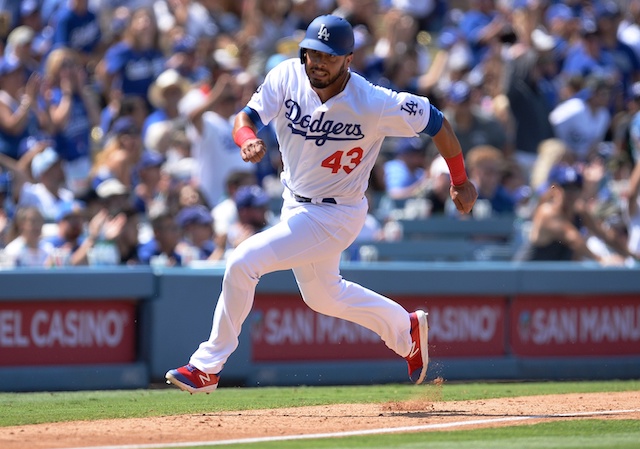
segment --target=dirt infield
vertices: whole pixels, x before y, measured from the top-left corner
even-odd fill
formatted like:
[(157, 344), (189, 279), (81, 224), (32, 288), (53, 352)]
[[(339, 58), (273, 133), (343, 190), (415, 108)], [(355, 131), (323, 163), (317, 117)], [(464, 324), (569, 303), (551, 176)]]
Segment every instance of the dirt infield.
[[(640, 419), (640, 391), (612, 393), (588, 393), (521, 397), (467, 401), (443, 402), (435, 398), (419, 397), (408, 401), (379, 404), (356, 404), (226, 412), (153, 418), (85, 421), (0, 428), (0, 448), (5, 449), (29, 449), (69, 448), (114, 445), (151, 444), (202, 441), (213, 441), (274, 436), (313, 434), (375, 429), (419, 426), (442, 423), (459, 423), (482, 420), (494, 422), (478, 423), (449, 428), (447, 430), (535, 423), (549, 420), (593, 418), (602, 419)], [(636, 410), (630, 413), (599, 414), (594, 416), (562, 417), (552, 415), (615, 411)], [(501, 418), (536, 416), (520, 421), (497, 420)]]

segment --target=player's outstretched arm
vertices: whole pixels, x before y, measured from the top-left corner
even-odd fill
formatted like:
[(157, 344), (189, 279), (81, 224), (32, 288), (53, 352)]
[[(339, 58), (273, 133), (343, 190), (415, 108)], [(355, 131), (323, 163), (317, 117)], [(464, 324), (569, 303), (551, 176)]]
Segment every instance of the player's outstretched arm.
[(266, 155), (266, 147), (264, 141), (256, 136), (257, 128), (246, 112), (242, 111), (237, 114), (234, 122), (234, 126), (232, 131), (232, 135), (235, 142), (240, 148), (242, 159), (247, 162), (257, 163)]
[(452, 199), (458, 210), (462, 213), (470, 213), (477, 198), (477, 192), (475, 186), (468, 180), (461, 147), (456, 135), (447, 119), (443, 117), (442, 127), (432, 138), (436, 147), (447, 163), (450, 171), (451, 181), (450, 194)]

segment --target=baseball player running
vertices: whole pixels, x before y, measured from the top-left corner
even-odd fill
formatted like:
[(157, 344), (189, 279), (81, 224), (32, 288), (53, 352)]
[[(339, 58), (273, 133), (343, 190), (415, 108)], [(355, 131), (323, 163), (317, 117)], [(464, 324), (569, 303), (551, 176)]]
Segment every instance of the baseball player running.
[(428, 363), (428, 331), (427, 314), (420, 310), (410, 313), (394, 301), (341, 277), (339, 269), (341, 254), (354, 240), (363, 226), (368, 207), (365, 195), (371, 170), (386, 136), (409, 137), (422, 133), (429, 135), (448, 164), (452, 181), (450, 194), (459, 211), (469, 213), (477, 197), (476, 189), (467, 177), (460, 145), (448, 121), (425, 97), (391, 90), (374, 85), (350, 70), (354, 40), (352, 27), (344, 18), (324, 14), (311, 22), (300, 45), (300, 57), (283, 62), (269, 72), (246, 106), (235, 118), (233, 136), (246, 162), (258, 163), (266, 153), (265, 143), (255, 135), (266, 123), (274, 122), (284, 165), (282, 180), (285, 187), (281, 221), (272, 227), (247, 239), (232, 252), (228, 259), (221, 292), (216, 306), (210, 335), (192, 355), (187, 365), (166, 372), (166, 381), (192, 393), (214, 391), (226, 361), (237, 347), (242, 325), (251, 310), (258, 281), (264, 274), (279, 270), (292, 269), (305, 304), (317, 312), (357, 323), (377, 333), (387, 346), (407, 361), (410, 380), (419, 385), (425, 379)]

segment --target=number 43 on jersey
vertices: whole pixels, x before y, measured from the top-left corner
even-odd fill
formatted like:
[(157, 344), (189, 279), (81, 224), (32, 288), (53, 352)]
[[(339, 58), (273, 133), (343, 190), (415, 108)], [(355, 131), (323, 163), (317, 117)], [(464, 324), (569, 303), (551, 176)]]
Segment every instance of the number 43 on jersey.
[(359, 147), (356, 147), (346, 152), (340, 150), (333, 153), (322, 161), (321, 166), (327, 168), (331, 169), (332, 173), (337, 173), (342, 169), (348, 174), (352, 172), (360, 163), (362, 161), (363, 153), (363, 149)]

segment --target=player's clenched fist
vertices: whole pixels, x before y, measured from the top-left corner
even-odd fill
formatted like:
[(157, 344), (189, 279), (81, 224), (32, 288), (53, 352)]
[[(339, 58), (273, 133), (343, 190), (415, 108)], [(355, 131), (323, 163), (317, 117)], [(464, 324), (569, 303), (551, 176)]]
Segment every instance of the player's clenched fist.
[(257, 163), (263, 158), (266, 153), (266, 147), (264, 141), (261, 139), (249, 139), (242, 144), (241, 151), (241, 155), (244, 161), (247, 162)]
[(478, 196), (475, 186), (468, 179), (464, 183), (458, 186), (451, 185), (450, 190), (450, 195), (458, 211), (465, 214), (470, 213)]

